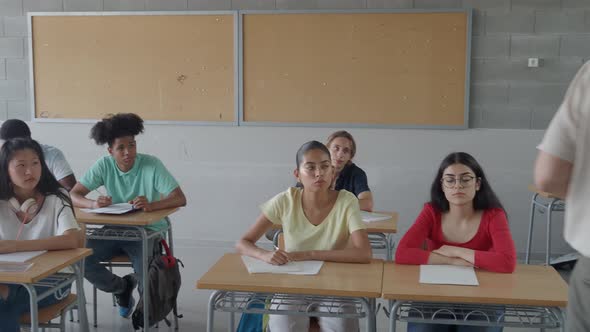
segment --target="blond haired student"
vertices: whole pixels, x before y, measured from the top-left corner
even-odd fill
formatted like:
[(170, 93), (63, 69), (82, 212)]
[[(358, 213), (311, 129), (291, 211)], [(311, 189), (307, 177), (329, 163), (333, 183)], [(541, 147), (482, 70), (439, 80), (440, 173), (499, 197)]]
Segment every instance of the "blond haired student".
[[(355, 263), (369, 263), (372, 256), (371, 249), (364, 223), (362, 222), (357, 198), (350, 192), (343, 190), (337, 191), (330, 188), (334, 173), (329, 151), (321, 142), (311, 141), (304, 144), (296, 153), (296, 168), (293, 173), (303, 188), (290, 188), (261, 205), (262, 214), (258, 218), (256, 222), (237, 243), (236, 247), (239, 253), (262, 260), (271, 264), (281, 265), (291, 261), (314, 260)], [(309, 331), (309, 317), (295, 316), (270, 315), (269, 327), (272, 332), (289, 331)], [(286, 249), (268, 251), (257, 246), (256, 241), (274, 224), (282, 225)], [(358, 319), (349, 319), (320, 317), (318, 321), (322, 332), (358, 332)], [(286, 307), (290, 303), (283, 303), (280, 307)]]
[(360, 209), (369, 212), (373, 210), (373, 197), (369, 187), (366, 173), (352, 161), (356, 154), (357, 148), (356, 143), (352, 135), (348, 131), (341, 130), (333, 133), (328, 137), (326, 145), (330, 152), (333, 166), (335, 170), (333, 186), (335, 190), (339, 190), (344, 189), (354, 194), (359, 200)]

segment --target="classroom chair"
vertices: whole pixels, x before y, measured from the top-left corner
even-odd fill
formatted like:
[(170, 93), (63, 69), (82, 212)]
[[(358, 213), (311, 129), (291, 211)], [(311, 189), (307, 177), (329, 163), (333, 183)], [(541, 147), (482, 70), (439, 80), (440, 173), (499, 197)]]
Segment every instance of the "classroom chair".
[[(43, 331), (47, 328), (58, 328), (62, 332), (66, 331), (65, 327), (65, 323), (66, 317), (67, 312), (75, 307), (77, 302), (77, 298), (76, 294), (69, 294), (66, 298), (52, 305), (39, 309), (38, 313), (39, 315), (39, 327), (41, 327)], [(20, 321), (21, 325), (30, 325), (30, 314), (25, 314), (20, 317)], [(51, 321), (59, 317), (59, 323), (54, 323)]]
[[(112, 257), (114, 258), (109, 261), (101, 262), (100, 264), (108, 267), (112, 271), (113, 267), (132, 267), (131, 261), (129, 259), (127, 255), (123, 255), (119, 256)], [(94, 322), (93, 326), (97, 328), (97, 288), (93, 284), (93, 316)], [(112, 302), (114, 307), (116, 307), (115, 297), (112, 293)]]

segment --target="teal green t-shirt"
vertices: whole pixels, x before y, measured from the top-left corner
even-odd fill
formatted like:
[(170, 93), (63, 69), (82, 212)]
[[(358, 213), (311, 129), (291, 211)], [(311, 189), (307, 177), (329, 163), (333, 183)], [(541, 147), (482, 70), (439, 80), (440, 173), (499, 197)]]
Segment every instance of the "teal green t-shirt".
[[(107, 191), (107, 195), (112, 196), (112, 203), (120, 203), (127, 202), (139, 196), (144, 196), (151, 202), (160, 200), (162, 195), (167, 196), (175, 189), (179, 186), (177, 182), (159, 159), (153, 156), (144, 154), (137, 154), (133, 167), (128, 172), (124, 172), (119, 169), (113, 156), (105, 156), (98, 160), (84, 175), (79, 182), (90, 191), (94, 190), (104, 185)], [(157, 231), (166, 227), (165, 221), (162, 220), (146, 227), (148, 230)]]

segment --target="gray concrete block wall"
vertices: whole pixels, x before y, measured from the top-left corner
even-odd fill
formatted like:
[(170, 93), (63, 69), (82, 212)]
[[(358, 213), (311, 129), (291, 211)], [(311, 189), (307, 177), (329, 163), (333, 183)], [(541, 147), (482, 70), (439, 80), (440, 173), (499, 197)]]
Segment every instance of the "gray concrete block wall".
[[(0, 118), (13, 115), (30, 120), (28, 97), (28, 52), (26, 43), (27, 31), (26, 12), (32, 11), (135, 11), (261, 9), (404, 9), (473, 8), (473, 27), (470, 110), (470, 128), (499, 128), (544, 129), (561, 102), (569, 83), (583, 62), (590, 59), (590, 0), (584, 0), (0, 0)], [(539, 57), (542, 65), (538, 68), (527, 68), (528, 57)]]

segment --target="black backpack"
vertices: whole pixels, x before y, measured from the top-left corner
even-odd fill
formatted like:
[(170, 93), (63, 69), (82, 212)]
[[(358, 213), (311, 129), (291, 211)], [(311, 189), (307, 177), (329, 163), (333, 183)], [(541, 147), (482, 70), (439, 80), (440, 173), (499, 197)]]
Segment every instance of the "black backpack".
[[(148, 283), (144, 291), (149, 292), (149, 325), (152, 326), (161, 321), (164, 320), (168, 326), (172, 326), (170, 322), (166, 317), (172, 311), (176, 317), (181, 318), (183, 317), (177, 313), (177, 298), (181, 284), (181, 277), (179, 269), (179, 264), (184, 267), (183, 263), (178, 259), (172, 256), (170, 250), (166, 241), (162, 239), (155, 247), (155, 252), (149, 263), (148, 270)], [(144, 317), (143, 298), (143, 293), (133, 313), (132, 318), (133, 327), (136, 330), (143, 328)], [(164, 254), (162, 252), (163, 248)]]

